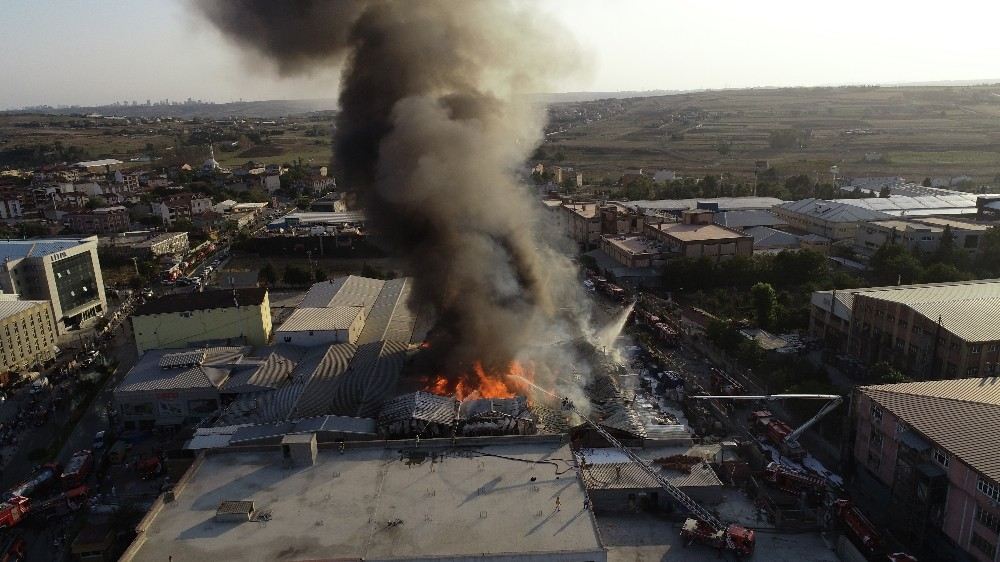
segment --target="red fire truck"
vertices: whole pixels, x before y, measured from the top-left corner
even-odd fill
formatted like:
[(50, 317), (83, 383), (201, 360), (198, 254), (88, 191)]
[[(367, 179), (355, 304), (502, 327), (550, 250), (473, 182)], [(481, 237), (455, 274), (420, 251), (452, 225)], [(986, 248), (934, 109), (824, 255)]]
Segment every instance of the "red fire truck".
[(60, 478), (64, 489), (69, 489), (77, 487), (84, 482), (91, 472), (93, 465), (93, 456), (91, 451), (86, 449), (75, 452), (67, 464)]

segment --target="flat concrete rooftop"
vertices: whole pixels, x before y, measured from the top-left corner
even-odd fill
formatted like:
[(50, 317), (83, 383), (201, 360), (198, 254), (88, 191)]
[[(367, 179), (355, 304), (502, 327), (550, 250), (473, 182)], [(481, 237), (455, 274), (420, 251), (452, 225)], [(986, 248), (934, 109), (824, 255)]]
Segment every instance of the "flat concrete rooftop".
[[(137, 540), (134, 561), (193, 560), (429, 560), (443, 557), (452, 560), (585, 561), (604, 562), (606, 557), (592, 512), (583, 509), (584, 493), (570, 449), (555, 439), (538, 439), (515, 444), (457, 448), (393, 445), (349, 445), (343, 454), (334, 449), (320, 449), (315, 466), (285, 468), (279, 450), (210, 453), (192, 467), (175, 500), (147, 518), (148, 526)], [(223, 500), (254, 500), (259, 520), (239, 523), (214, 521), (216, 510)]]

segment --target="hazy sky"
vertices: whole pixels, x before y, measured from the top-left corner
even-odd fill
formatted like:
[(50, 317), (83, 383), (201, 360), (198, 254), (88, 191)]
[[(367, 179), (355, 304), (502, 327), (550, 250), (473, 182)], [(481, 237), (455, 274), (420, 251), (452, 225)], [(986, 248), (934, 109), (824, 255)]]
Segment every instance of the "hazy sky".
[[(546, 0), (534, 6), (573, 32), (590, 57), (590, 76), (559, 82), (557, 91), (597, 91), (910, 82), (939, 80), (1000, 79), (1000, 46), (994, 27), (1000, 19), (1000, 2), (989, 0), (953, 0), (946, 3), (917, 0), (816, 1)], [(249, 61), (191, 13), (188, 4), (177, 0), (4, 0), (0, 20), (0, 108), (40, 104), (87, 104), (126, 100), (201, 98), (215, 100), (336, 97), (335, 75), (282, 79)]]

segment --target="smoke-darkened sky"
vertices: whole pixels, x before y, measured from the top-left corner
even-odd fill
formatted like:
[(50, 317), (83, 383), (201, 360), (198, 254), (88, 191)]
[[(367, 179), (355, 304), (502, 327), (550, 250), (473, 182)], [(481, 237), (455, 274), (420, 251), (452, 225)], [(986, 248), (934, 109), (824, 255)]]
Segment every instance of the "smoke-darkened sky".
[[(977, 0), (956, 0), (948, 3), (846, 0), (833, 3), (786, 0), (736, 1), (631, 0), (612, 2), (597, 0), (544, 0), (535, 10), (567, 26), (591, 54), (591, 74), (555, 85), (556, 91), (601, 91), (875, 83), (1000, 78), (1000, 48), (993, 27), (1000, 18), (1000, 3)], [(0, 31), (0, 109), (39, 104), (88, 104), (127, 100), (203, 98), (217, 101), (327, 97), (336, 85), (335, 73), (279, 79), (277, 73), (261, 74), (248, 69), (249, 59), (193, 14), (186, 2), (166, 0), (36, 0), (4, 2)]]

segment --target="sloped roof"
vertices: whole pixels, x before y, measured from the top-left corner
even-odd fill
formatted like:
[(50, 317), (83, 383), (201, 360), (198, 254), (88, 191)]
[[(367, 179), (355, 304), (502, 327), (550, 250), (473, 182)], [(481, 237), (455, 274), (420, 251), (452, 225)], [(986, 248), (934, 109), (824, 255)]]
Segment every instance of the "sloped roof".
[[(203, 353), (200, 363), (194, 364), (186, 362), (176, 364), (182, 366), (177, 368), (161, 367), (160, 362), (163, 355), (176, 355), (166, 350), (150, 350), (143, 354), (116, 389), (117, 392), (155, 391), (160, 390), (176, 390), (192, 388), (220, 388), (240, 362), (244, 354), (249, 353), (251, 347), (215, 347), (200, 350), (194, 354)], [(169, 366), (175, 364), (168, 361)]]
[(810, 198), (797, 201), (787, 202), (777, 206), (776, 208), (789, 212), (808, 216), (831, 222), (855, 222), (870, 221), (891, 218), (889, 214), (876, 210), (869, 209), (844, 202)]
[(983, 342), (1000, 340), (1000, 278), (962, 282), (909, 285), (838, 291), (838, 296), (847, 293), (906, 305), (933, 322), (940, 320), (943, 328), (955, 335), (971, 342)]
[(454, 398), (447, 396), (441, 396), (420, 391), (398, 396), (384, 403), (378, 417), (378, 424), (383, 425), (397, 421), (412, 419), (441, 424), (450, 424), (454, 421), (457, 402)]
[(751, 227), (764, 226), (774, 226), (786, 223), (769, 211), (757, 209), (749, 209), (745, 210), (737, 210), (715, 213), (712, 220), (717, 224), (725, 227), (743, 230)]
[(754, 248), (798, 248), (801, 239), (796, 235), (764, 226), (757, 226), (744, 229), (746, 233), (754, 238)]
[(299, 332), (311, 330), (321, 331), (336, 330), (348, 330), (362, 312), (360, 307), (335, 306), (320, 308), (297, 308), (275, 331), (276, 333), (285, 332)]
[(382, 280), (351, 275), (334, 279), (324, 282), (314, 284), (305, 295), (299, 307), (306, 308), (318, 308), (340, 306), (361, 306), (367, 311), (373, 304), (386, 282)]
[(989, 377), (930, 381), (859, 387), (859, 391), (896, 416), (915, 430), (977, 471), (995, 482), (1000, 482), (1000, 442), (995, 438), (1000, 432), (1000, 378)]

